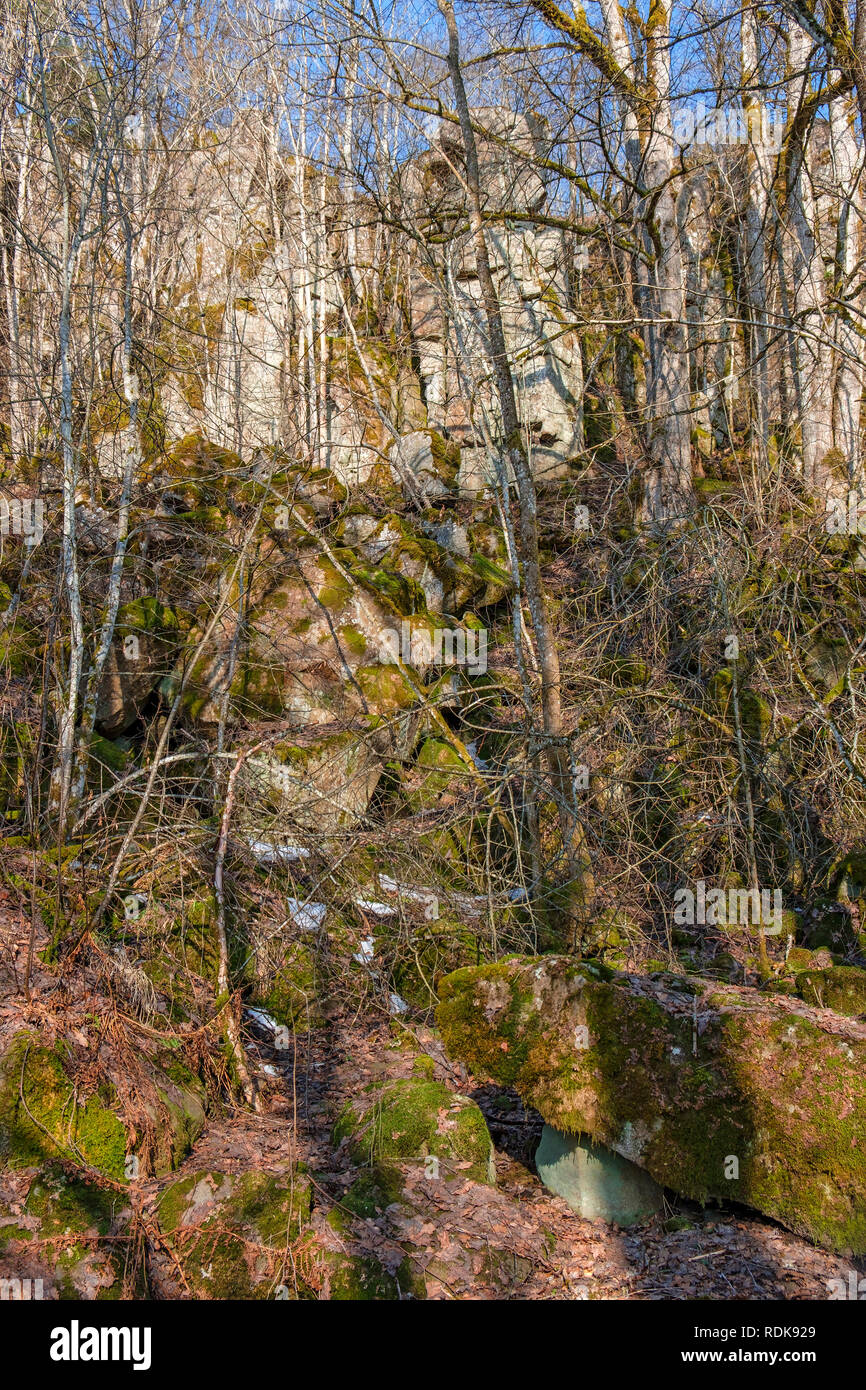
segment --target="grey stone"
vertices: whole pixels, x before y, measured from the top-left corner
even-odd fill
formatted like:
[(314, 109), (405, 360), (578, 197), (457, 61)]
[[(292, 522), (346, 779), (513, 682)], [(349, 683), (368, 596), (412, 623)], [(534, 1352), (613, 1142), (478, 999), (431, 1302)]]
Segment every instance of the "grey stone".
[(562, 1198), (584, 1219), (602, 1219), (624, 1227), (649, 1220), (663, 1205), (663, 1189), (642, 1169), (583, 1135), (569, 1136), (545, 1124), (535, 1159), (538, 1175), (550, 1190)]
[(435, 463), (429, 431), (419, 430), (404, 435), (396, 443), (393, 459), (401, 483), (410, 495), (409, 500), (427, 500), (449, 495), (450, 489), (440, 477)]

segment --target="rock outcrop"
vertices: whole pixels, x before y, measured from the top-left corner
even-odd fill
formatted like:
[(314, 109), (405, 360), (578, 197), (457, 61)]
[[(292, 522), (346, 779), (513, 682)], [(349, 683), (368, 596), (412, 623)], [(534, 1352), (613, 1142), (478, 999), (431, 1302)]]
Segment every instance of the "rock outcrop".
[[(521, 414), (536, 475), (549, 480), (561, 476), (565, 465), (583, 446), (582, 394), (583, 380), (580, 348), (569, 312), (571, 269), (566, 237), (561, 230), (521, 219), (521, 213), (541, 211), (547, 199), (547, 188), (526, 156), (542, 152), (546, 136), (542, 122), (499, 109), (483, 108), (473, 112), (485, 134), (478, 135), (481, 181), (488, 215), (492, 265)], [(462, 447), (460, 488), (471, 496), (491, 481), (490, 441), (497, 412), (488, 339), (472, 245), (465, 225), (465, 197), (461, 180), (462, 150), (458, 127), (444, 120), (413, 171), (419, 215), (453, 232), (434, 247), (429, 265), (412, 268), (412, 324), (429, 424), (442, 429)]]
[[(147, 411), (162, 442), (202, 433), (220, 447), (241, 454), (297, 438), (298, 424), (319, 457), (349, 487), (364, 484), (392, 458), (410, 503), (444, 496), (452, 490), (419, 437), (430, 430), (462, 452), (460, 489), (470, 495), (483, 491), (493, 476), (498, 414), (491, 363), (459, 172), (463, 157), (458, 128), (445, 120), (431, 137), (428, 148), (409, 155), (393, 175), (392, 197), (402, 203), (423, 235), (396, 241), (375, 203), (359, 194), (347, 208), (345, 190), (314, 164), (284, 153), (274, 166), (273, 131), (249, 112), (204, 148), (177, 155), (150, 147), (147, 158), (173, 195), (171, 219), (141, 250), (158, 265), (161, 294), (154, 373), (149, 376)], [(573, 256), (562, 228), (526, 219), (544, 211), (550, 192), (528, 157), (546, 152), (551, 140), (541, 121), (497, 108), (477, 108), (478, 140), (493, 260), (519, 406), (534, 467), (541, 478), (557, 478), (583, 446), (583, 369), (572, 307)], [(111, 391), (92, 413), (90, 448), (97, 471), (115, 481), (122, 471), (128, 416)], [(368, 325), (364, 302), (373, 303), (403, 256), (408, 264), (398, 283), (402, 318)], [(345, 241), (351, 224), (352, 256)]]

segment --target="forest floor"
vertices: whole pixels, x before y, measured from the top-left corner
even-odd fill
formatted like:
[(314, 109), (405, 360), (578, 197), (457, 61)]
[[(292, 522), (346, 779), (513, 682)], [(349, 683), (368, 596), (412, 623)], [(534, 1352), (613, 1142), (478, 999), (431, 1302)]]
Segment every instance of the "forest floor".
[[(246, 1043), (249, 1065), (261, 1088), (262, 1114), (230, 1109), (212, 1117), (180, 1169), (168, 1177), (137, 1182), (135, 1204), (149, 1226), (163, 1188), (192, 1173), (287, 1172), (302, 1161), (313, 1176), (312, 1225), (301, 1242), (300, 1256), (316, 1247), (373, 1259), (390, 1272), (410, 1267), (415, 1290), (423, 1280), (428, 1298), (459, 1299), (783, 1300), (826, 1299), (830, 1280), (847, 1278), (852, 1264), (741, 1208), (704, 1208), (671, 1197), (668, 1209), (645, 1226), (622, 1230), (603, 1222), (583, 1220), (539, 1182), (532, 1159), (543, 1122), (512, 1093), (478, 1083), (446, 1058), (436, 1035), (429, 1028), (333, 1008), (327, 1023), (279, 1052), (248, 1029)], [(401, 1165), (402, 1198), (373, 1217), (359, 1217), (343, 1209), (339, 1225), (327, 1219), (360, 1174), (345, 1145), (333, 1148), (332, 1125), (347, 1101), (371, 1084), (411, 1075), (420, 1053), (432, 1059), (436, 1078), (453, 1091), (470, 1095), (483, 1109), (495, 1144), (496, 1187), (450, 1173), (445, 1181), (428, 1177), (424, 1159)], [(70, 971), (65, 982), (35, 961), (29, 1002), (20, 988), (29, 924), (9, 901), (0, 904), (0, 1055), (11, 1036), (22, 1028), (36, 1029), (49, 1042), (65, 1035), (86, 1036), (88, 1017), (111, 1006), (87, 971)], [(150, 1253), (150, 1291), (157, 1297), (184, 1297), (158, 1242)], [(20, 1212), (32, 1172), (3, 1168), (0, 1158), (0, 1207)], [(328, 1273), (311, 1283), (320, 1297), (329, 1297)], [(16, 1263), (0, 1257), (0, 1278), (18, 1273)], [(303, 1270), (306, 1289), (311, 1287), (310, 1264)]]

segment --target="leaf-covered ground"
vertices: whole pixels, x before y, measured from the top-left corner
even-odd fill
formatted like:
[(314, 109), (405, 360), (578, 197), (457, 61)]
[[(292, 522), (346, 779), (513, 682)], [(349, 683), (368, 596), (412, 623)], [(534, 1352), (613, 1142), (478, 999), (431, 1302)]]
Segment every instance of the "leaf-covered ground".
[[(158, 1203), (166, 1187), (193, 1173), (271, 1173), (283, 1179), (304, 1163), (312, 1177), (311, 1221), (284, 1249), (269, 1294), (332, 1297), (334, 1260), (348, 1254), (391, 1278), (390, 1296), (460, 1299), (824, 1299), (831, 1279), (847, 1279), (850, 1264), (741, 1209), (705, 1209), (672, 1200), (668, 1210), (645, 1227), (626, 1230), (581, 1219), (540, 1184), (531, 1162), (541, 1123), (513, 1094), (478, 1082), (448, 1061), (434, 1032), (384, 1018), (364, 1017), (334, 1008), (326, 1026), (278, 1051), (252, 1025), (246, 1039), (250, 1065), (262, 1086), (262, 1114), (228, 1110), (212, 1118), (177, 1174), (130, 1183), (122, 1198), (132, 1217), (108, 1235), (92, 1232), (84, 1238), (95, 1258), (89, 1284), (82, 1272), (79, 1292), (92, 1296), (99, 1291), (99, 1242), (127, 1243), (126, 1265), (139, 1267), (122, 1292), (159, 1297), (190, 1297), (190, 1285), (158, 1226)], [(435, 1178), (423, 1158), (398, 1165), (400, 1190), (385, 1208), (366, 1217), (348, 1209), (343, 1200), (362, 1174), (344, 1144), (333, 1147), (332, 1128), (345, 1103), (371, 1085), (411, 1075), (422, 1055), (432, 1059), (435, 1077), (456, 1093), (472, 1095), (485, 1113), (495, 1144), (496, 1187), (472, 1181), (455, 1165)], [(0, 1010), (0, 1052), (20, 1029), (38, 1027), (43, 1037), (83, 1039), (109, 1073), (123, 1064), (105, 1029), (92, 1031), (96, 1015), (128, 1030), (131, 1041), (141, 1025), (122, 1015), (91, 970), (57, 973), (35, 965), (29, 1001), (21, 988), (29, 924), (7, 900), (0, 922), (4, 990)], [(29, 1231), (29, 1240), (0, 1242), (0, 1278), (45, 1275), (45, 1297), (57, 1296), (53, 1274), (73, 1236), (60, 1229), (47, 1234), (24, 1210), (34, 1171), (0, 1167), (0, 1223)]]

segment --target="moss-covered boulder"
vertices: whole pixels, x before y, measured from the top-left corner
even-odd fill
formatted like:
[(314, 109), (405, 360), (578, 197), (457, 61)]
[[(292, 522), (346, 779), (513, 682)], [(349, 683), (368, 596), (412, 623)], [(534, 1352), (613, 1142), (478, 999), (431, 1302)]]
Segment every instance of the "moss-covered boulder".
[(793, 947), (789, 952), (785, 963), (787, 972), (795, 976), (805, 971), (822, 970), (830, 967), (834, 964), (832, 954), (826, 949), (811, 950), (801, 947)]
[[(423, 591), (413, 582), (386, 567), (360, 561), (350, 550), (333, 551), (334, 559), (318, 552), (309, 537), (291, 560), (273, 557), (263, 564), (247, 600), (249, 609), (242, 643), (237, 642), (235, 611), (224, 614), (205, 651), (193, 666), (186, 688), (185, 707), (187, 716), (198, 724), (211, 725), (218, 722), (226, 687), (230, 684), (229, 718), (264, 718), (282, 715), (297, 728), (334, 722), (368, 710), (365, 696), (353, 678), (358, 667), (393, 662), (392, 648), (404, 617), (427, 613)], [(189, 652), (199, 640), (211, 613), (205, 605), (165, 693), (177, 688)]]
[(381, 759), (372, 741), (366, 741), (356, 732), (348, 731), (282, 741), (248, 759), (242, 775), (242, 784), (253, 802), (258, 802), (264, 813), (290, 819), (298, 826), (319, 833), (353, 826), (365, 813), (382, 773)]
[(412, 1281), (407, 1273), (401, 1286), (400, 1271), (392, 1273), (373, 1255), (354, 1252), (328, 1250), (320, 1253), (319, 1264), (322, 1280), (321, 1297), (328, 1301), (397, 1301), (408, 1294)]
[(822, 1008), (831, 1009), (837, 1013), (856, 1018), (866, 1014), (866, 971), (855, 967), (835, 966), (823, 969), (808, 969), (798, 973), (796, 978), (797, 990), (806, 1003)]
[(128, 1146), (126, 1129), (118, 1114), (116, 1089), (106, 1077), (85, 1099), (69, 1074), (72, 1049), (61, 1040), (52, 1047), (41, 1046), (35, 1035), (19, 1033), (0, 1061), (0, 1157), (11, 1167), (37, 1166), (59, 1157), (96, 1169), (119, 1182), (124, 1180)]
[(162, 1192), (157, 1211), (159, 1226), (178, 1261), (188, 1290), (196, 1297), (208, 1299), (266, 1299), (294, 1286), (290, 1248), (310, 1221), (312, 1187), (306, 1171), (300, 1165), (288, 1174), (196, 1172), (173, 1183)]
[(417, 527), (404, 517), (392, 513), (380, 519), (357, 515), (347, 518), (341, 523), (343, 540), (353, 539), (362, 559), (407, 580), (423, 593), (427, 610), (432, 614), (461, 614), (470, 602), (482, 607), (499, 602), (511, 589), (512, 582), (504, 561), (504, 541), (501, 552), (484, 534), (477, 539), (478, 549), (471, 549), (467, 538), (464, 553), (446, 547), (438, 539), (439, 527), (427, 522)]
[(457, 971), (441, 981), (438, 1020), (448, 1051), (478, 1074), (515, 1088), (560, 1132), (588, 1134), (644, 1168), (660, 1183), (692, 1199), (729, 1198), (749, 1204), (810, 1238), (843, 1252), (866, 1253), (866, 1155), (859, 1141), (866, 1123), (866, 1027), (838, 1015), (810, 1010), (798, 1001), (689, 977), (636, 977), (560, 957), (515, 960)]
[(432, 500), (448, 496), (455, 491), (460, 460), (460, 448), (444, 438), (438, 431), (421, 429), (409, 432), (394, 442), (389, 452), (389, 460), (392, 470), (398, 476), (406, 500), (411, 504), (421, 505)]
[[(388, 964), (393, 982), (398, 994), (414, 1007), (431, 1011), (437, 1004), (436, 987), (443, 976), (463, 966), (478, 964), (483, 946), (483, 932), (479, 934), (478, 923), (466, 925), (457, 914), (449, 911), (444, 901), (438, 904), (441, 915), (433, 919), (420, 903), (408, 940), (399, 918), (394, 926), (387, 920), (383, 925), (382, 938), (376, 942)], [(443, 838), (450, 832), (439, 832), (436, 836), (436, 852), (448, 854)], [(432, 836), (423, 838), (429, 845)]]
[(492, 1142), (482, 1113), (477, 1105), (467, 1097), (451, 1092), (440, 1082), (419, 1078), (392, 1081), (380, 1089), (373, 1088), (345, 1107), (334, 1131), (335, 1145), (347, 1138), (354, 1161), (366, 1163), (437, 1160), (449, 1165), (457, 1165), (465, 1176), (480, 1182), (495, 1182), (492, 1155)]
[(411, 778), (407, 784), (407, 798), (413, 810), (417, 811), (452, 805), (459, 802), (474, 786), (473, 769), (469, 768), (450, 743), (438, 738), (427, 738), (420, 748)]
[(107, 1070), (93, 1076), (91, 1055), (63, 1040), (45, 1047), (34, 1034), (17, 1033), (0, 1061), (0, 1159), (13, 1168), (35, 1166), (60, 1159), (95, 1170), (120, 1184), (144, 1171), (169, 1172), (183, 1160), (204, 1126), (207, 1103), (204, 1087), (172, 1049), (140, 1054), (135, 1101), (135, 1133), (128, 1129), (125, 1104)]
[(130, 1206), (123, 1193), (109, 1183), (104, 1185), (58, 1161), (46, 1165), (34, 1176), (21, 1213), (10, 1223), (0, 1222), (0, 1246), (7, 1260), (22, 1251), (30, 1268), (45, 1269), (43, 1282), (46, 1295), (52, 1288), (60, 1300), (138, 1298), (146, 1295), (144, 1272), (129, 1222)]

